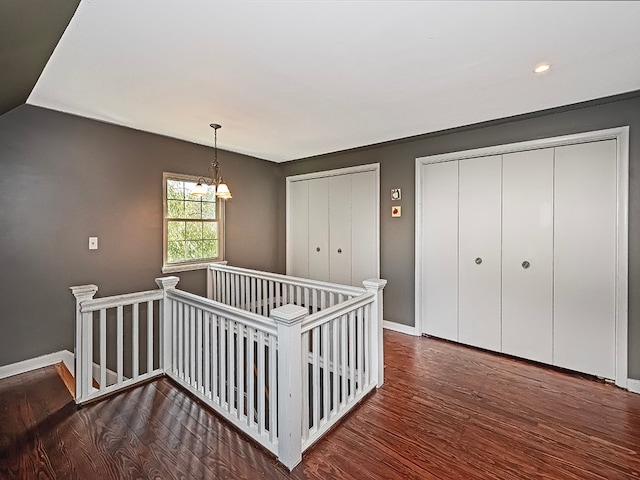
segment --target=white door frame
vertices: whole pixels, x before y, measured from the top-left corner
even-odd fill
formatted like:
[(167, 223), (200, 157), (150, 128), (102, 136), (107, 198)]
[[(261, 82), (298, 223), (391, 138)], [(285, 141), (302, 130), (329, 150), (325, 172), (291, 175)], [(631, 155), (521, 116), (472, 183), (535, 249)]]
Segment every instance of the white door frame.
[(495, 146), (470, 150), (416, 158), (415, 216), (415, 329), (420, 334), (424, 333), (422, 323), (422, 301), (420, 293), (422, 289), (422, 254), (421, 250), (422, 240), (422, 227), (421, 223), (422, 213), (421, 197), (422, 185), (422, 165), (494, 155), (499, 155), (527, 150), (537, 149), (613, 139), (617, 140), (617, 242), (615, 336), (616, 334), (615, 357), (615, 382), (618, 387), (627, 388), (628, 380), (628, 222), (629, 196), (629, 126), (536, 140)]
[(291, 176), (286, 177), (286, 272), (289, 276), (291, 269), (291, 256), (292, 254), (290, 246), (291, 231), (290, 204), (290, 190), (292, 182), (343, 175), (371, 171), (375, 172), (376, 184), (376, 201), (375, 205), (376, 215), (376, 224), (375, 228), (376, 234), (376, 276), (380, 279), (380, 163), (363, 165), (310, 173)]

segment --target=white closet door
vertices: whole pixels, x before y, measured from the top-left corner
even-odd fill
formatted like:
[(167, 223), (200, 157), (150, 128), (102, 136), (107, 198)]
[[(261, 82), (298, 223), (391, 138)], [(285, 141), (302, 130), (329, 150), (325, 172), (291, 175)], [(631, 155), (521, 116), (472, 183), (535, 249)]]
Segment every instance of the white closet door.
[(503, 191), (502, 330), (502, 351), (508, 354), (550, 364), (553, 359), (553, 173), (554, 150), (550, 148), (503, 155)]
[(603, 141), (556, 148), (555, 169), (555, 200), (554, 233), (555, 241), (554, 264), (554, 364), (563, 367), (611, 379), (615, 378), (615, 326), (617, 181), (616, 176), (616, 140)]
[(351, 242), (351, 175), (341, 175), (329, 177), (329, 278), (331, 282), (349, 285), (352, 283), (351, 268), (352, 247)]
[(329, 215), (328, 178), (313, 179), (308, 181), (308, 195), (309, 207), (308, 211), (309, 251), (309, 268), (308, 275), (309, 279), (324, 280), (329, 280)]
[(379, 277), (379, 267), (377, 246), (378, 242), (377, 228), (378, 220), (377, 201), (378, 189), (376, 171), (367, 171), (351, 175), (351, 233), (352, 255), (352, 284), (361, 287), (364, 280)]
[(421, 317), (422, 330), (425, 334), (456, 341), (458, 337), (458, 300), (457, 296), (458, 284), (458, 161), (422, 165), (421, 210), (421, 241), (422, 261), (421, 304), (422, 308)]
[(459, 299), (458, 338), (460, 342), (496, 351), (501, 350), (501, 159), (500, 155), (459, 161)]
[(289, 254), (289, 267), (288, 274), (304, 278), (308, 277), (309, 270), (309, 181), (290, 182), (289, 191), (290, 198), (289, 201), (289, 239), (290, 243)]

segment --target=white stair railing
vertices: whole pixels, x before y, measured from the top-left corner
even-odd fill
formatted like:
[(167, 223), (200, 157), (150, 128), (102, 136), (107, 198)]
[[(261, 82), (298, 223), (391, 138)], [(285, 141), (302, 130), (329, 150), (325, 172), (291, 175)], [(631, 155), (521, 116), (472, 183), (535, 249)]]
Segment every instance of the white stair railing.
[[(160, 303), (164, 297), (163, 289), (93, 299), (98, 289), (94, 284), (70, 288), (76, 299), (76, 356), (75, 361), (76, 403), (85, 403), (163, 374), (162, 362), (158, 357), (159, 342), (154, 337), (154, 331), (159, 331), (162, 339), (162, 317), (160, 309)], [(157, 280), (160, 286), (173, 284), (177, 284), (178, 277), (168, 277)]]
[[(158, 290), (94, 299), (97, 288), (94, 284), (71, 288), (76, 298), (76, 402), (82, 404), (163, 374), (171, 378), (279, 458), (291, 470), (301, 461), (302, 454), (371, 391), (383, 383), (382, 318), (382, 293), (386, 280), (366, 280), (363, 288), (336, 285), (216, 264), (209, 274), (208, 293), (225, 302), (202, 297), (176, 289), (178, 277), (157, 278)], [(114, 369), (113, 380), (108, 381), (110, 369)]]

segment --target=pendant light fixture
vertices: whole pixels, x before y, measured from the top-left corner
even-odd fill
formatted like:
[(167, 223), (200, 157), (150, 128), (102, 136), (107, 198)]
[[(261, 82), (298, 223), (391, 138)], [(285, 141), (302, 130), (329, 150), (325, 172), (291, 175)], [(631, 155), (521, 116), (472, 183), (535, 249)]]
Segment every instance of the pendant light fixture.
[(207, 193), (208, 187), (214, 186), (215, 190), (215, 194), (218, 198), (226, 200), (232, 198), (231, 192), (222, 177), (221, 170), (217, 156), (217, 130), (221, 128), (221, 125), (213, 123), (209, 126), (214, 129), (214, 159), (208, 170), (211, 176), (210, 178), (200, 177), (192, 193), (192, 196), (204, 197)]

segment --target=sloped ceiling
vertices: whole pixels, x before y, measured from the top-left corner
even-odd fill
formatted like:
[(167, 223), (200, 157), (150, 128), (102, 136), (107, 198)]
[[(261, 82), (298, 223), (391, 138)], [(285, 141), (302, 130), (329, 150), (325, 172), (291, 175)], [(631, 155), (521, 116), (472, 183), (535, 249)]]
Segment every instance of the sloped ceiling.
[[(203, 144), (212, 144), (211, 121), (224, 125), (218, 136), (218, 147), (278, 162), (321, 154), (549, 108), (640, 89), (640, 2), (502, 2), (302, 1), (82, 0), (76, 13), (28, 99), (28, 103)], [(536, 76), (531, 71), (538, 62), (551, 62), (551, 71)]]
[(36, 82), (74, 13), (80, 0), (1, 0), (0, 8), (0, 115), (26, 102)]

